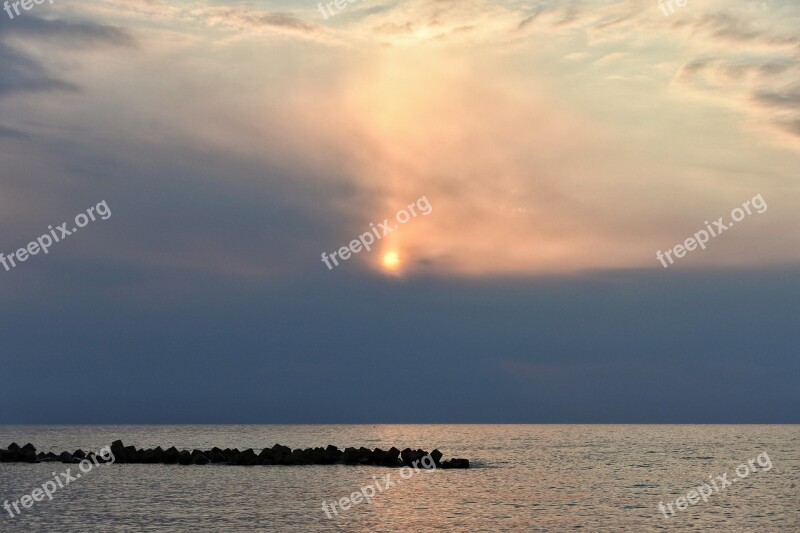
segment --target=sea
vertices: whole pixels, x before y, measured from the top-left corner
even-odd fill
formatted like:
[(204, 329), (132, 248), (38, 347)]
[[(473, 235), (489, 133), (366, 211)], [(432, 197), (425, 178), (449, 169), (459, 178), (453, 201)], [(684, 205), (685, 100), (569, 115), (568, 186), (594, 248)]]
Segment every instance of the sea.
[[(262, 531), (295, 532), (368, 532), (655, 531), (800, 532), (800, 425), (146, 425), (0, 426), (0, 449), (13, 442), (34, 444), (38, 451), (98, 451), (118, 439), (140, 448), (176, 446), (180, 449), (251, 448), (257, 451), (277, 443), (296, 448), (326, 446), (439, 450), (446, 456), (470, 459), (470, 470), (413, 471), (367, 466), (195, 466), (136, 464), (100, 464), (76, 479), (77, 465), (0, 463), (0, 503), (13, 502), (66, 472), (74, 479), (56, 491), (16, 513), (0, 509), (0, 532), (237, 532)], [(333, 513), (329, 504), (340, 501)]]

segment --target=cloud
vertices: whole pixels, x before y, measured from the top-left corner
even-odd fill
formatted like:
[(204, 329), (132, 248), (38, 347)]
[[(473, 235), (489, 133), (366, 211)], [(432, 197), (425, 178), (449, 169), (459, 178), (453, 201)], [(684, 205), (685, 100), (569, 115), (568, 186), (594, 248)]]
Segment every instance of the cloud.
[(518, 27), (519, 31), (524, 29), (535, 21), (537, 17), (542, 13), (538, 12), (537, 12), (533, 14), (526, 17), (522, 20), (519, 22)]
[(46, 68), (38, 61), (28, 54), (14, 48), (0, 40), (0, 62), (3, 66), (0, 72), (0, 97), (6, 96), (15, 93), (32, 91), (37, 92), (60, 91), (77, 91), (77, 86), (73, 84), (59, 79), (49, 74)]
[(33, 16), (26, 16), (7, 23), (3, 27), (3, 34), (5, 38), (16, 37), (56, 43), (60, 46), (73, 47), (85, 47), (101, 45), (110, 45), (124, 47), (136, 47), (136, 39), (127, 31), (118, 27), (90, 22), (59, 19), (45, 19)]
[(4, 127), (5, 126), (0, 125), (0, 137), (10, 138), (15, 139), (29, 139), (29, 135), (23, 132), (16, 129)]
[(181, 18), (185, 17), (198, 20), (205, 24), (214, 27), (218, 26), (246, 31), (294, 37), (329, 43), (335, 41), (328, 29), (318, 23), (307, 21), (291, 13), (267, 12), (237, 7), (206, 6), (191, 9), (181, 15)]
[[(761, 150), (739, 150), (736, 136), (768, 145), (744, 126), (743, 114), (759, 118), (791, 139), (798, 130), (791, 83), (797, 73), (788, 47), (751, 47), (756, 38), (736, 50), (708, 24), (678, 29), (657, 11), (651, 16), (635, 2), (602, 4), (596, 9), (550, 3), (535, 12), (499, 1), (443, 2), (413, 0), (336, 19), (328, 28), (314, 22), (315, 11), (283, 13), (253, 9), (140, 2), (109, 3), (113, 8), (128, 4), (130, 11), (97, 12), (94, 25), (113, 19), (133, 41), (114, 31), (83, 31), (85, 46), (105, 37), (120, 44), (81, 73), (87, 92), (30, 106), (3, 120), (7, 128), (42, 134), (39, 124), (51, 124), (39, 148), (52, 173), (18, 164), (28, 174), (42, 175), (42, 186), (80, 183), (88, 191), (97, 186), (127, 200), (126, 211), (152, 214), (151, 231), (123, 230), (125, 247), (108, 246), (117, 262), (150, 268), (266, 280), (321, 266), (317, 258), (424, 194), (434, 204), (434, 213), (408, 224), (380, 246), (399, 248), (414, 272), (426, 275), (526, 275), (589, 269), (656, 265), (655, 250), (672, 245), (712, 214), (721, 215), (754, 194), (752, 176), (762, 171), (769, 176), (765, 197), (795, 198), (780, 185), (791, 167), (790, 156), (766, 157)], [(758, 240), (759, 254), (741, 252), (753, 238), (747, 229), (694, 260), (696, 265), (731, 263), (763, 264), (794, 259), (793, 236), (784, 233), (795, 219), (769, 211), (775, 236)], [(204, 222), (196, 235), (176, 220), (201, 218), (209, 211), (226, 221)], [(55, 51), (45, 60), (64, 72), (76, 62), (73, 56)], [(259, 240), (259, 228), (270, 228), (260, 246), (243, 245), (239, 216), (245, 216), (248, 239)], [(352, 269), (372, 269), (384, 248), (347, 264)], [(26, 51), (36, 31), (55, 30), (49, 21), (26, 28)], [(718, 163), (720, 146), (729, 151), (725, 165)], [(719, 113), (719, 102), (729, 105), (733, 113)], [(761, 218), (750, 227), (766, 232)], [(14, 198), (28, 185), (20, 179)], [(132, 7), (154, 11), (143, 17)], [(224, 197), (225, 210), (215, 206)]]
[(789, 131), (799, 136), (800, 136), (800, 118), (789, 122), (783, 123), (783, 126)]
[[(124, 30), (111, 26), (82, 21), (69, 21), (56, 19), (48, 20), (29, 15), (12, 20), (0, 20), (0, 64), (4, 65), (0, 73), (0, 97), (21, 92), (77, 91), (79, 86), (55, 76), (29, 49), (42, 48), (42, 42), (60, 48), (81, 48), (102, 45), (129, 47), (136, 45), (134, 39)], [(19, 46), (19, 42), (29, 45), (23, 48)]]
[(252, 18), (254, 24), (258, 26), (264, 26), (294, 30), (302, 33), (306, 32), (311, 33), (317, 33), (320, 29), (320, 25), (307, 22), (288, 14), (280, 13), (267, 13), (267, 14), (256, 16)]
[(800, 87), (796, 87), (785, 92), (776, 92), (760, 91), (755, 94), (756, 101), (768, 106), (782, 107), (794, 109), (800, 111)]
[(775, 31), (758, 28), (750, 22), (728, 12), (722, 11), (704, 14), (694, 18), (679, 20), (674, 23), (674, 28), (687, 28), (703, 32), (712, 38), (726, 42), (748, 43), (752, 42), (783, 47), (788, 46), (797, 46), (800, 42), (800, 37), (779, 35)]
[(683, 81), (688, 81), (706, 70), (707, 67), (711, 64), (713, 60), (706, 58), (699, 58), (691, 61), (682, 67), (679, 72), (677, 78)]

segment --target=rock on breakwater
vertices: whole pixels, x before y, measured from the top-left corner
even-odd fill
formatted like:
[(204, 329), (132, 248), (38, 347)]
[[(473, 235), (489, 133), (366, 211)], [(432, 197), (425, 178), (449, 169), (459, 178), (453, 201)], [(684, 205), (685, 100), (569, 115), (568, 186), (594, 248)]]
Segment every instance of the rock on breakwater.
[(294, 449), (278, 444), (257, 452), (250, 448), (244, 450), (215, 447), (209, 450), (179, 450), (174, 447), (167, 448), (141, 449), (124, 445), (121, 439), (113, 442), (110, 448), (114, 461), (108, 461), (99, 455), (79, 449), (73, 452), (64, 451), (59, 454), (38, 452), (31, 443), (21, 447), (14, 442), (5, 449), (0, 449), (0, 462), (8, 463), (13, 462), (33, 463), (46, 462), (79, 463), (82, 459), (94, 457), (98, 462), (110, 462), (128, 464), (207, 465), (211, 464), (220, 465), (254, 466), (261, 465), (365, 465), (391, 467), (416, 466), (425, 469), (439, 468), (444, 469), (464, 469), (470, 466), (469, 460), (456, 458), (442, 461), (443, 454), (436, 449), (429, 453), (420, 449), (414, 450), (407, 448), (401, 451), (394, 447), (387, 450), (349, 447), (342, 451), (334, 446), (300, 449)]

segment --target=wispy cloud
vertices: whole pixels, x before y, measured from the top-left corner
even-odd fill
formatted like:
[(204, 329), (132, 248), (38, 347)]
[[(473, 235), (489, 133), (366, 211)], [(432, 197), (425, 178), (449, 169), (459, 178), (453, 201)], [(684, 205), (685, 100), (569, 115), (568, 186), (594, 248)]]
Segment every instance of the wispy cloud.
[[(5, 129), (36, 134), (39, 142), (7, 157), (18, 173), (42, 175), (42, 184), (101, 183), (139, 203), (150, 197), (127, 191), (131, 183), (171, 199), (175, 209), (192, 218), (222, 195), (230, 204), (228, 213), (247, 213), (248, 228), (271, 227), (268, 247), (233, 246), (236, 224), (203, 225), (204, 239), (178, 239), (167, 247), (132, 231), (121, 262), (255, 278), (290, 274), (313, 254), (425, 193), (436, 207), (436, 215), (403, 230), (382, 245), (399, 249), (416, 273), (481, 276), (656, 266), (652, 254), (709, 217), (761, 191), (766, 198), (797, 198), (790, 176), (797, 161), (799, 79), (795, 26), (781, 22), (798, 17), (798, 7), (783, 3), (773, 12), (716, 0), (666, 17), (652, 4), (634, 1), (510, 3), (489, 0), (455, 1), (413, 0), (355, 5), (325, 22), (314, 6), (275, 1), (264, 6), (168, 2), (160, 0), (90, 0), (68, 10), (58, 6), (46, 20), (31, 18), (3, 36), (0, 51), (9, 67), (0, 79)], [(759, 228), (745, 229), (693, 260), (693, 265), (768, 264), (797, 260), (795, 214), (775, 209)], [(25, 198), (24, 186), (13, 181), (3, 185), (7, 198)], [(154, 208), (153, 223), (172, 219), (168, 204)], [(269, 201), (271, 212), (260, 212), (251, 200)], [(291, 221), (292, 229), (274, 222), (272, 213)], [(231, 188), (246, 192), (247, 198), (224, 194)], [(759, 253), (741, 253), (756, 244)], [(170, 230), (157, 230), (168, 241)]]
[(23, 92), (74, 91), (78, 90), (78, 84), (64, 80), (45, 66), (44, 61), (29, 50), (55, 47), (65, 49), (107, 46), (134, 47), (136, 42), (128, 32), (116, 27), (84, 21), (75, 21), (56, 19), (44, 19), (31, 15), (10, 20), (0, 16), (0, 62), (4, 66), (0, 75), (0, 96)]

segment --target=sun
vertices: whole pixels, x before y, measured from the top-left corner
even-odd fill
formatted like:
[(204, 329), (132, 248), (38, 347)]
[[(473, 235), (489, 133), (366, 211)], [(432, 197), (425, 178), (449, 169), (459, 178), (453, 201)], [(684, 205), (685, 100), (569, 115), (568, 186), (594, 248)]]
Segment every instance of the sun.
[(382, 264), (385, 269), (391, 271), (395, 271), (399, 268), (400, 264), (400, 258), (398, 253), (394, 251), (391, 251), (384, 254), (382, 258)]

